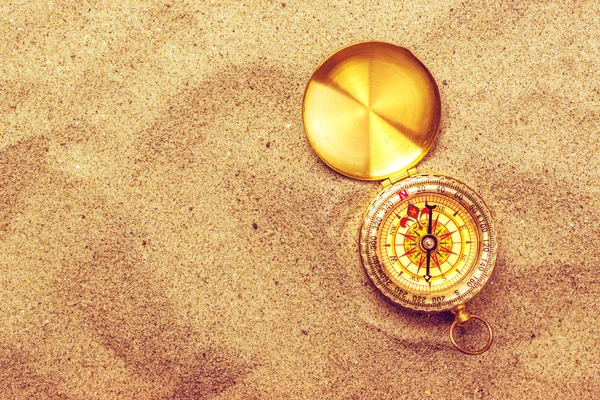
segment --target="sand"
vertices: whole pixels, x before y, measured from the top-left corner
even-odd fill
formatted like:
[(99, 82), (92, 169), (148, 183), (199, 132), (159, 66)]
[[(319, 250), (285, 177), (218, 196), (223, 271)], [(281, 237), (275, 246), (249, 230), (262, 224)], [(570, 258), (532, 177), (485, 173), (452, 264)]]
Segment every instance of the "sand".
[[(600, 395), (599, 333), (600, 197), (600, 71), (600, 5), (591, 1), (484, 2), (480, 1), (352, 2), (283, 2), (198, 1), (12, 2), (0, 6), (0, 319), (0, 398), (33, 399), (318, 399), (594, 398)], [(446, 338), (452, 315), (415, 313), (393, 306), (370, 284), (357, 255), (357, 239), (363, 213), (381, 186), (344, 177), (326, 167), (310, 147), (302, 125), (301, 104), (305, 85), (319, 62), (341, 46), (364, 40), (381, 40), (409, 48), (430, 70), (440, 86), (443, 107), (442, 128), (435, 146), (418, 166), (420, 171), (453, 176), (475, 188), (493, 210), (501, 242), (493, 279), (468, 307), (491, 322), (497, 335), (495, 345), (483, 356), (471, 357), (454, 350)]]

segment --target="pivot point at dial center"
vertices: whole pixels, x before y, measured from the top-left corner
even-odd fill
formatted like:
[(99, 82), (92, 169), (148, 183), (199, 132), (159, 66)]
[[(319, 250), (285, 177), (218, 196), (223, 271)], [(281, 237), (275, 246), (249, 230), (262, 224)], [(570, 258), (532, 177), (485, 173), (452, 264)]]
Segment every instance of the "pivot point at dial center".
[(436, 237), (432, 235), (426, 235), (422, 237), (421, 244), (424, 250), (434, 250), (437, 246), (438, 242)]

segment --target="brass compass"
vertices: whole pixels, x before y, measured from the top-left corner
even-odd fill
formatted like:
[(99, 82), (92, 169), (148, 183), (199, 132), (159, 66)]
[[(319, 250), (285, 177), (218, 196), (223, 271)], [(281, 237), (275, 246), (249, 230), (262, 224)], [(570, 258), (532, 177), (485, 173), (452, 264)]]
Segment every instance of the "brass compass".
[[(439, 131), (441, 104), (438, 88), (433, 77), (424, 65), (408, 50), (391, 44), (376, 42), (363, 42), (343, 48), (332, 55), (317, 68), (307, 86), (303, 104), (304, 126), (311, 145), (324, 162), (339, 173), (361, 180), (382, 180), (383, 189), (368, 207), (360, 233), (359, 250), (365, 271), (377, 289), (389, 300), (403, 307), (418, 311), (431, 312), (452, 311), (456, 317), (450, 328), (450, 340), (457, 349), (468, 354), (481, 354), (489, 349), (493, 341), (493, 332), (487, 320), (466, 311), (465, 303), (478, 293), (491, 276), (495, 263), (497, 247), (496, 234), (490, 211), (480, 197), (465, 184), (445, 176), (418, 173), (413, 167), (430, 149)], [(465, 326), (473, 319), (481, 320), (486, 326), (489, 336), (484, 346), (474, 350), (463, 348), (455, 339), (456, 326)]]

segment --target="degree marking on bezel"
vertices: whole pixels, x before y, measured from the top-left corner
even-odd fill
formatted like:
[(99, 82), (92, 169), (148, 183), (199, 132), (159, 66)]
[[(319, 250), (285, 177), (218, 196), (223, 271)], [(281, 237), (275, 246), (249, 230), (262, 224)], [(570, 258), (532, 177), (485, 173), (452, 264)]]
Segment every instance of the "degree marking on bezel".
[[(419, 175), (396, 183), (382, 190), (372, 203), (368, 210), (361, 230), (360, 251), (363, 264), (368, 275), (378, 289), (391, 301), (402, 306), (421, 311), (444, 311), (458, 304), (464, 303), (475, 295), (485, 284), (493, 271), (497, 247), (495, 231), (491, 215), (485, 204), (474, 191), (467, 186), (455, 180), (441, 176)], [(394, 218), (389, 212), (397, 207), (397, 203), (402, 201), (397, 194), (398, 191), (406, 191), (410, 196), (414, 196), (418, 186), (429, 194), (435, 194), (435, 185), (443, 186), (450, 192), (458, 193), (462, 199), (456, 201), (472, 219), (480, 237), (478, 254), (464, 275), (463, 283), (452, 295), (451, 300), (438, 300), (433, 303), (431, 293), (424, 293), (420, 296), (414, 291), (408, 291), (395, 283), (384, 273), (385, 267), (382, 251), (383, 246), (379, 242), (381, 236), (379, 230), (387, 219)], [(471, 281), (466, 281), (467, 276)], [(449, 289), (454, 290), (455, 286)]]

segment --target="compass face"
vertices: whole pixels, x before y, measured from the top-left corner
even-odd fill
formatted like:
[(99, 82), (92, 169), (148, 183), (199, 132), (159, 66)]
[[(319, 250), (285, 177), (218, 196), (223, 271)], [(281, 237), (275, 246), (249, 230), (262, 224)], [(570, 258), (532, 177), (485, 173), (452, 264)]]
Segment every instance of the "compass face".
[(360, 252), (366, 272), (377, 288), (389, 299), (395, 303), (408, 308), (421, 311), (444, 311), (469, 300), (480, 290), (490, 277), (495, 263), (496, 247), (496, 236), (490, 213), (482, 200), (464, 184), (443, 176), (421, 175), (400, 181), (384, 189), (371, 204), (364, 221), (360, 237)]

